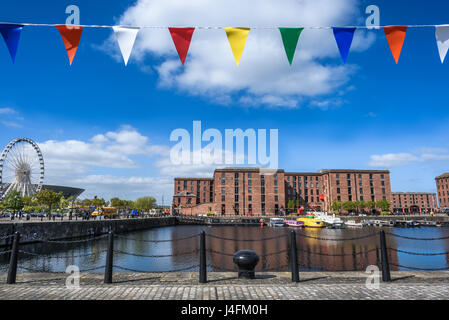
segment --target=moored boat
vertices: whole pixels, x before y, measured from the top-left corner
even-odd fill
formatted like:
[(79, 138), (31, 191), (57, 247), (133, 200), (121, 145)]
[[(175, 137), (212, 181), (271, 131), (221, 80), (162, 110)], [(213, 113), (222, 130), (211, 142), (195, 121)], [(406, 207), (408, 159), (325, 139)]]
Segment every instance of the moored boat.
[(316, 218), (321, 220), (324, 224), (330, 228), (339, 229), (346, 227), (344, 222), (341, 218), (337, 217), (335, 217), (335, 214), (331, 216), (328, 215), (324, 213), (318, 213), (320, 214), (315, 214), (315, 216)]
[(298, 218), (297, 221), (303, 222), (305, 227), (312, 228), (324, 228), (325, 226), (322, 220), (315, 218), (315, 216), (313, 215), (308, 215), (304, 218)]
[(285, 222), (287, 226), (292, 227), (304, 227), (304, 222), (295, 220), (286, 220)]
[(357, 222), (354, 220), (349, 220), (345, 222), (345, 225), (348, 227), (357, 228), (361, 228), (366, 226), (368, 225), (364, 222)]
[(269, 226), (274, 227), (284, 227), (285, 223), (284, 224), (284, 219), (280, 218), (270, 218), (269, 225)]

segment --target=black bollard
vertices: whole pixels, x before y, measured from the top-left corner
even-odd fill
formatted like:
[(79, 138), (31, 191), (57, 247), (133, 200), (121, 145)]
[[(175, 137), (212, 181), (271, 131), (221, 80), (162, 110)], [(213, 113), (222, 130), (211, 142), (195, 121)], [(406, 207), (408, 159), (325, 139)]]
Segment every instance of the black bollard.
[(16, 282), (17, 265), (18, 257), (18, 253), (20, 237), (20, 233), (19, 232), (15, 232), (14, 237), (11, 255), (10, 258), (10, 262), (8, 272), (7, 280), (7, 284), (15, 284)]
[(106, 259), (105, 272), (104, 279), (104, 283), (112, 283), (113, 269), (113, 248), (114, 236), (112, 231), (110, 232), (109, 233), (108, 242), (108, 246)]
[(391, 282), (390, 269), (388, 258), (388, 254), (384, 230), (381, 230), (380, 233), (381, 256), (382, 274), (382, 281), (385, 282)]
[(200, 257), (199, 282), (202, 283), (207, 283), (207, 278), (206, 259), (206, 236), (204, 231), (202, 231), (200, 235)]
[(296, 232), (293, 230), (291, 230), (290, 235), (290, 247), (291, 251), (290, 256), (291, 260), (291, 264), (292, 282), (299, 282), (299, 276), (297, 252), (296, 236)]
[(255, 268), (259, 261), (259, 257), (255, 251), (249, 250), (240, 250), (235, 253), (233, 257), (233, 261), (238, 267), (238, 278), (253, 279), (255, 278)]

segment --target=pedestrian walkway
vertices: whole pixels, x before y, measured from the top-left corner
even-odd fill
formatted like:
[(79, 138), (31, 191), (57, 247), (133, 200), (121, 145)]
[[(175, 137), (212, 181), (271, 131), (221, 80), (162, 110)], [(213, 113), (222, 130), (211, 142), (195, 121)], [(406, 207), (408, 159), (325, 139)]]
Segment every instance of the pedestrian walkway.
[(301, 283), (292, 283), (290, 273), (271, 273), (259, 274), (256, 280), (243, 280), (236, 278), (236, 273), (208, 273), (208, 284), (198, 284), (198, 273), (115, 273), (113, 284), (103, 284), (103, 274), (81, 274), (80, 288), (67, 288), (65, 284), (68, 274), (61, 273), (57, 274), (19, 274), (17, 278), (17, 284), (7, 286), (5, 273), (0, 275), (0, 300), (16, 299), (27, 300), (33, 299), (46, 300), (155, 300), (271, 300), (314, 300), (318, 299), (329, 300), (352, 299), (363, 300), (380, 300), (384, 299), (405, 300), (417, 299), (434, 300), (444, 300), (449, 298), (449, 272), (392, 272), (392, 283), (380, 283), (379, 288), (367, 288), (365, 284), (368, 275), (361, 272), (343, 272), (339, 273), (325, 272), (315, 272), (311, 273), (301, 273)]

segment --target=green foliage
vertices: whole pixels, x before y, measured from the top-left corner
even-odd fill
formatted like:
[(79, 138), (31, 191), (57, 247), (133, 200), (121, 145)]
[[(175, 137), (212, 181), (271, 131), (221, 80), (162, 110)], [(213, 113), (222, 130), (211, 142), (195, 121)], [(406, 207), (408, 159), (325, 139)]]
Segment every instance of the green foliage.
[(342, 208), (342, 202), (340, 201), (334, 201), (332, 204), (332, 210), (335, 211), (340, 211)]
[(388, 211), (390, 207), (390, 205), (388, 201), (384, 200), (381, 200), (376, 202), (375, 206), (382, 211)]
[(6, 208), (14, 211), (18, 211), (23, 209), (24, 205), (24, 203), (21, 196), (19, 192), (15, 191), (12, 191), (6, 195), (5, 200)]
[(57, 193), (53, 191), (44, 189), (34, 195), (35, 198), (40, 205), (43, 205), (48, 207), (50, 213), (53, 206), (59, 205), (62, 197), (62, 193)]
[(156, 199), (152, 197), (148, 197), (142, 197), (137, 199), (134, 204), (134, 207), (139, 210), (148, 211), (153, 208), (156, 204)]
[(366, 204), (366, 208), (375, 209), (376, 205), (377, 204), (373, 201), (367, 201)]
[(294, 200), (289, 200), (287, 205), (288, 209), (293, 210), (294, 210), (295, 206), (295, 204)]
[(355, 211), (356, 207), (355, 203), (351, 201), (347, 201), (342, 204), (343, 211), (344, 210), (348, 212), (352, 212)]

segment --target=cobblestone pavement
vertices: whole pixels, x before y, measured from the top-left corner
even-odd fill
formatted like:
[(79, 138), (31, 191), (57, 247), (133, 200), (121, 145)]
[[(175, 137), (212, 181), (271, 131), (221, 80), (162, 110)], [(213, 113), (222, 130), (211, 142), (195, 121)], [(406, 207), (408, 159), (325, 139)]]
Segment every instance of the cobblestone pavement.
[(343, 272), (339, 273), (325, 272), (316, 272), (312, 273), (301, 273), (301, 282), (297, 284), (292, 283), (290, 273), (272, 273), (260, 274), (255, 280), (245, 280), (237, 279), (234, 273), (208, 273), (208, 284), (198, 284), (198, 273), (150, 273), (146, 274), (132, 273), (115, 273), (113, 284), (103, 284), (103, 274), (82, 274), (79, 289), (70, 289), (65, 286), (67, 274), (18, 274), (16, 285), (6, 285), (6, 274), (0, 274), (0, 300), (119, 300), (225, 300), (286, 300), (290, 299), (309, 300), (321, 299), (326, 300), (337, 300), (341, 299), (350, 300), (392, 299), (396, 300), (411, 299), (442, 300), (449, 298), (449, 272), (392, 272), (392, 282), (387, 284), (381, 283), (379, 289), (368, 289), (365, 285), (367, 274), (358, 272)]

